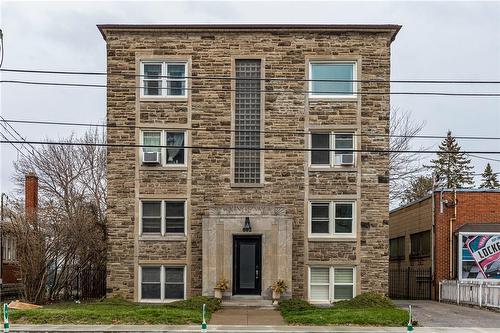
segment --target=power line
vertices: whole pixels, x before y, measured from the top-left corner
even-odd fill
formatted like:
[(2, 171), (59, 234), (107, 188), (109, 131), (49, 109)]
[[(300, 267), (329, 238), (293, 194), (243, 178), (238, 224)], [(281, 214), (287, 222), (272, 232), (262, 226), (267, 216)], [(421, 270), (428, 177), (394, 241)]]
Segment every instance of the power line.
[[(429, 84), (500, 84), (500, 81), (486, 80), (385, 80), (381, 79), (369, 80), (364, 79), (360, 80), (332, 79), (315, 79), (293, 78), (268, 77), (264, 78), (243, 78), (219, 76), (179, 76), (155, 75), (154, 78), (186, 79), (203, 80), (227, 80), (278, 81), (311, 82), (349, 82), (372, 83), (406, 83)], [(144, 74), (122, 73), (89, 72), (81, 71), (61, 71), (39, 70), (17, 69), (0, 69), (1, 71), (10, 72), (46, 74), (77, 75), (112, 76), (117, 76), (144, 77), (149, 76)]]
[(0, 140), (0, 143), (24, 143), (22, 142), (38, 145), (50, 145), (73, 146), (89, 146), (104, 147), (127, 148), (156, 148), (179, 149), (219, 150), (240, 150), (263, 151), (282, 151), (305, 152), (317, 151), (342, 152), (371, 153), (392, 153), (433, 154), (437, 153), (454, 154), (462, 153), (479, 154), (500, 154), (500, 151), (470, 151), (454, 152), (423, 150), (397, 150), (375, 149), (345, 149), (307, 148), (291, 148), (269, 147), (237, 147), (197, 146), (183, 146), (161, 145), (128, 144), (93, 143), (81, 142), (72, 142), (64, 141), (60, 142), (48, 141), (32, 141)]
[[(5, 139), (5, 142), (9, 143), (16, 149), (18, 153), (25, 157), (28, 160), (32, 160), (27, 156), (12, 142), (0, 131), (0, 135)], [(3, 139), (2, 142), (3, 143), (4, 143)]]
[(467, 154), (467, 155), (477, 158), (491, 161), (500, 162), (500, 159), (496, 159), (484, 157), (468, 153)]
[[(29, 81), (15, 80), (1, 80), (0, 83), (33, 85), (52, 86), (83, 87), (110, 88), (121, 89), (143, 89), (147, 87), (141, 86), (113, 85), (97, 84), (70, 83), (52, 82)], [(500, 93), (463, 93), (441, 92), (379, 92), (353, 91), (352, 95), (417, 95), (440, 96), (486, 97), (500, 97)], [(273, 93), (271, 94), (282, 93), (309, 94), (314, 91), (309, 90), (274, 90), (266, 89), (262, 90), (256, 89), (235, 89), (227, 88), (223, 89), (203, 88), (204, 87), (185, 88), (155, 87), (154, 89), (164, 90), (169, 89), (188, 91), (199, 91), (222, 92), (255, 93)], [(321, 94), (344, 94), (344, 92), (338, 91), (322, 91)]]
[[(143, 126), (131, 125), (101, 124), (92, 123), (70, 122), (40, 121), (27, 120), (7, 119), (0, 117), (2, 121), (9, 123), (34, 124), (45, 125), (77, 126), (90, 127), (118, 128), (137, 129), (141, 129), (145, 130), (149, 129), (147, 125)], [(245, 130), (227, 129), (205, 128), (198, 127), (196, 128), (179, 128), (179, 130), (192, 131), (217, 132), (234, 133), (255, 133), (272, 134), (295, 135), (308, 135), (315, 134), (314, 130), (308, 132), (302, 131), (270, 130)], [(431, 139), (443, 139), (447, 138), (446, 136), (428, 135), (408, 135), (386, 134), (358, 133), (348, 133), (358, 137), (385, 137)], [(476, 136), (453, 136), (457, 139), (470, 140), (500, 140), (500, 137)]]

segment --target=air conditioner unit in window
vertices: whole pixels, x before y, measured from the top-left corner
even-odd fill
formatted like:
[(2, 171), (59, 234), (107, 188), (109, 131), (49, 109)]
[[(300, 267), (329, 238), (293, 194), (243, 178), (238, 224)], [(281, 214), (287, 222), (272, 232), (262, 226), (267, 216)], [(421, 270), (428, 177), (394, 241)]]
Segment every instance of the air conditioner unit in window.
[(353, 154), (342, 154), (341, 159), (341, 164), (344, 165), (352, 165), (354, 162), (354, 158)]
[(160, 152), (143, 152), (143, 163), (148, 164), (159, 164), (160, 162)]

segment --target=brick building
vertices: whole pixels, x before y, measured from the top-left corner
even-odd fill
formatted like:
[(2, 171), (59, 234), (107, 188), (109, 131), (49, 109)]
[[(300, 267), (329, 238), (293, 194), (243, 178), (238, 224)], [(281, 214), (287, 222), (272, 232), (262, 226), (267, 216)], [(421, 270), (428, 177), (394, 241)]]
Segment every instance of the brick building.
[[(458, 279), (462, 280), (471, 279), (485, 279), (484, 275), (480, 272), (481, 268), (474, 261), (467, 248), (468, 237), (500, 235), (500, 190), (474, 189), (457, 189), (456, 192), (447, 188), (446, 190), (436, 190), (433, 194), (417, 201), (390, 211), (390, 269), (397, 269), (411, 267), (429, 268), (432, 273), (434, 296), (438, 292), (437, 287), (440, 281)], [(488, 279), (493, 280), (500, 279), (500, 268), (495, 277), (489, 273)], [(500, 265), (500, 254), (498, 260)]]
[[(118, 294), (136, 301), (161, 302), (198, 295), (213, 295), (213, 289), (218, 279), (227, 278), (231, 286), (225, 295), (257, 295), (269, 298), (271, 283), (283, 278), (289, 285), (288, 294), (318, 303), (348, 298), (365, 291), (387, 292), (388, 244), (388, 158), (386, 154), (353, 152), (357, 149), (386, 149), (389, 119), (389, 82), (368, 83), (357, 80), (390, 80), (390, 45), (401, 26), (386, 25), (99, 25), (107, 46), (108, 87), (107, 96), (108, 144), (148, 145), (140, 148), (108, 147), (108, 228), (109, 232), (108, 295)], [(300, 150), (267, 150), (271, 147), (295, 148)], [(308, 152), (309, 148), (328, 149)]]

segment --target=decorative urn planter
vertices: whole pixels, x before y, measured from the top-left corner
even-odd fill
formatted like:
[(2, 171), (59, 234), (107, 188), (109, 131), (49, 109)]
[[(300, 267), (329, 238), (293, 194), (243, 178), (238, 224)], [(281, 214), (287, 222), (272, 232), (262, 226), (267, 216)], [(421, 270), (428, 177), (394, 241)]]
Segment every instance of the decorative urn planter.
[(219, 288), (214, 288), (214, 297), (218, 299), (222, 299), (222, 290)]
[(272, 294), (273, 304), (276, 300), (277, 303), (279, 301), (281, 297), (281, 293), (277, 291), (274, 291), (273, 289)]

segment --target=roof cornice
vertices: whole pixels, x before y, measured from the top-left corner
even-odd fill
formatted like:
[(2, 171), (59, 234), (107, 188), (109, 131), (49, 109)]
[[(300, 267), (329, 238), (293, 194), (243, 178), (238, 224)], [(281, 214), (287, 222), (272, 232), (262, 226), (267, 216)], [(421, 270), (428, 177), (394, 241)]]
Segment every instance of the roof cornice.
[(101, 24), (97, 26), (102, 35), (105, 40), (109, 31), (149, 31), (154, 32), (156, 31), (169, 32), (266, 32), (286, 31), (289, 32), (308, 32), (312, 31), (319, 32), (383, 32), (392, 33), (391, 42), (392, 42), (402, 26), (390, 24), (181, 24), (177, 25), (171, 24), (166, 25), (162, 24)]

